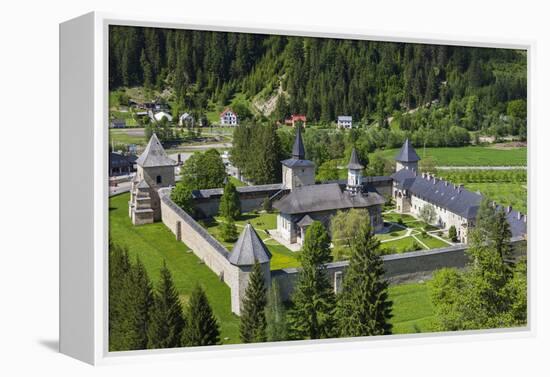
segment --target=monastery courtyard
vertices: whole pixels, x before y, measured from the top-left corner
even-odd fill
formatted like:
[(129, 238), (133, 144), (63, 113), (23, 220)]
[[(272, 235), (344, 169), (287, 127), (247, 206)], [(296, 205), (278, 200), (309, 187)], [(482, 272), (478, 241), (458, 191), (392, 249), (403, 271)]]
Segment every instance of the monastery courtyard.
[[(375, 234), (381, 243), (381, 250), (386, 254), (402, 253), (420, 250), (429, 250), (454, 245), (447, 236), (446, 232), (408, 214), (398, 214), (392, 209), (383, 212), (384, 226), (383, 232)], [(240, 233), (248, 221), (253, 226), (272, 254), (271, 269), (274, 270), (299, 266), (298, 254), (301, 246), (297, 244), (289, 244), (277, 236), (276, 228), (277, 222), (277, 211), (270, 212), (261, 211), (244, 213), (235, 224)], [(222, 217), (218, 216), (213, 218), (201, 221), (202, 225), (219, 241), (231, 251), (235, 242), (224, 242), (220, 235), (220, 224), (224, 221)], [(334, 260), (343, 260), (348, 258), (344, 250), (344, 254), (334, 255)]]

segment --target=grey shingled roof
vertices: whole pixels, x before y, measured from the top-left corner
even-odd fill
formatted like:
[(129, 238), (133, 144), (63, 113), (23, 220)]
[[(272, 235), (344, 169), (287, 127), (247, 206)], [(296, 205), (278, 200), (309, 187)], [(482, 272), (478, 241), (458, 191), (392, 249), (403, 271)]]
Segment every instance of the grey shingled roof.
[(259, 264), (269, 262), (271, 258), (271, 254), (263, 242), (259, 237), (253, 227), (248, 223), (233, 248), (232, 252), (230, 253), (229, 260), (233, 265), (242, 266), (247, 266), (255, 264), (256, 260)]
[(409, 139), (406, 139), (399, 153), (396, 157), (395, 160), (401, 162), (415, 162), (420, 160), (420, 158), (417, 154), (414, 148), (410, 142)]
[(376, 192), (364, 193), (353, 195), (342, 189), (338, 183), (329, 183), (327, 184), (320, 184), (304, 186), (293, 189), (290, 193), (284, 196), (273, 204), (273, 207), (279, 210), (283, 213), (292, 214), (316, 212), (330, 210), (368, 207), (374, 205), (379, 205), (385, 202), (384, 198)]
[(111, 167), (129, 167), (133, 166), (136, 162), (137, 158), (135, 156), (131, 155), (123, 155), (119, 153), (114, 152), (110, 152), (109, 159), (110, 168)]
[(166, 154), (162, 145), (156, 135), (157, 134), (153, 134), (147, 146), (144, 151), (139, 157), (136, 162), (139, 166), (146, 167), (169, 166), (176, 166), (177, 164), (174, 160), (170, 159)]
[(472, 219), (476, 217), (478, 209), (482, 199), (482, 196), (446, 181), (434, 178), (426, 178), (422, 176), (417, 176), (414, 171), (407, 169), (402, 169), (392, 175), (399, 188), (405, 189), (424, 200), (438, 206), (446, 209), (467, 219)]
[(364, 168), (364, 167), (359, 161), (357, 153), (355, 148), (352, 149), (351, 157), (349, 163), (347, 167), (349, 169), (356, 170), (360, 170)]
[(342, 116), (338, 116), (338, 121), (352, 121), (352, 116), (350, 116), (340, 115)]
[(148, 188), (150, 187), (148, 183), (144, 180), (141, 180), (137, 186), (137, 188)]
[[(277, 191), (282, 189), (282, 183), (278, 183), (276, 184), (256, 185), (236, 187), (237, 192), (242, 193), (264, 192), (267, 191)], [(214, 189), (209, 189), (193, 190), (192, 194), (194, 198), (208, 198), (214, 196), (219, 196), (223, 195), (223, 188), (212, 188)]]
[(305, 149), (301, 135), (301, 127), (297, 127), (296, 132), (296, 136), (292, 152), (292, 158), (281, 161), (282, 164), (288, 167), (308, 167), (315, 166), (313, 162), (305, 159)]
[(298, 126), (296, 130), (296, 134), (295, 141), (293, 146), (292, 155), (294, 159), (304, 160), (305, 158), (305, 149), (301, 135), (301, 126)]
[(300, 227), (303, 227), (308, 226), (312, 224), (314, 220), (307, 214), (306, 215), (302, 217), (302, 219), (296, 224)]
[[(418, 176), (414, 171), (407, 169), (402, 169), (392, 175), (393, 178), (399, 188), (408, 190), (413, 194), (433, 204), (446, 209), (463, 217), (469, 219), (475, 219), (483, 196), (481, 194), (472, 192), (449, 182), (437, 179)], [(507, 214), (507, 218), (512, 234), (512, 238), (523, 236), (527, 233), (527, 225), (525, 215), (522, 214), (518, 215), (518, 211), (510, 210)], [(497, 206), (498, 210), (502, 206)]]

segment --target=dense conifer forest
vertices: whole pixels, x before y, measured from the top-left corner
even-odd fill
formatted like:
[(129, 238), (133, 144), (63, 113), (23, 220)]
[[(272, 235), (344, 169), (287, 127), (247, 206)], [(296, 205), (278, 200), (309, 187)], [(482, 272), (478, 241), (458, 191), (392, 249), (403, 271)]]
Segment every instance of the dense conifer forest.
[[(318, 38), (162, 29), (116, 26), (110, 31), (110, 90), (137, 86), (161, 93), (169, 93), (168, 99), (175, 113), (186, 111), (205, 113), (216, 107), (232, 104), (243, 122), (276, 121), (294, 113), (306, 114), (309, 122), (327, 124), (334, 121), (338, 115), (352, 115), (355, 122), (364, 126), (376, 123), (382, 128), (395, 128), (412, 134), (431, 129), (459, 134), (464, 131), (482, 131), (486, 134), (526, 136), (526, 52), (518, 50)], [(253, 105), (270, 101), (273, 105), (262, 111)], [(444, 142), (429, 142), (434, 145), (449, 144)]]

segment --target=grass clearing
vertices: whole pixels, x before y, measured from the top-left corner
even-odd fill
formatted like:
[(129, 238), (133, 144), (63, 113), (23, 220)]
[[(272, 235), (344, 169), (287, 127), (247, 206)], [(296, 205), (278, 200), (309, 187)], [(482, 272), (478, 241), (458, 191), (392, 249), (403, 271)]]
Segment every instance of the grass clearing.
[[(239, 318), (231, 312), (230, 291), (229, 287), (219, 280), (218, 276), (214, 273), (195, 256), (184, 243), (176, 241), (174, 235), (161, 223), (133, 226), (128, 216), (128, 208), (129, 194), (126, 193), (110, 198), (109, 203), (109, 230), (111, 239), (118, 244), (128, 247), (132, 259), (139, 256), (154, 284), (158, 282), (163, 261), (165, 261), (172, 274), (177, 289), (183, 302), (187, 300), (192, 290), (197, 283), (201, 284), (205, 289), (207, 296), (220, 325), (221, 331), (221, 338), (224, 344), (239, 343)], [(223, 340), (226, 336), (229, 340)]]
[(145, 137), (142, 129), (129, 128), (127, 129), (110, 129), (109, 132), (110, 138), (109, 142), (124, 144), (128, 144), (145, 145), (146, 143)]
[[(464, 147), (455, 147), (427, 148), (417, 148), (417, 152), (421, 158), (431, 157), (437, 166), (525, 166), (527, 163), (527, 147), (522, 147), (507, 149), (499, 149), (488, 146), (466, 146)], [(400, 149), (388, 149), (381, 152), (384, 157), (393, 160), (398, 153)]]
[(423, 243), (426, 245), (431, 249), (441, 248), (445, 247), (450, 246), (449, 244), (443, 241), (428, 234), (424, 235), (421, 233), (415, 234), (417, 233), (413, 234)]
[(433, 331), (434, 311), (430, 296), (430, 288), (428, 283), (411, 283), (395, 285), (389, 287), (389, 296), (393, 303), (393, 317), (390, 322), (393, 324), (393, 334), (400, 334), (426, 332)]
[(410, 251), (422, 250), (425, 249), (420, 243), (411, 236), (406, 237), (381, 243), (380, 246), (381, 250), (386, 254), (402, 253)]

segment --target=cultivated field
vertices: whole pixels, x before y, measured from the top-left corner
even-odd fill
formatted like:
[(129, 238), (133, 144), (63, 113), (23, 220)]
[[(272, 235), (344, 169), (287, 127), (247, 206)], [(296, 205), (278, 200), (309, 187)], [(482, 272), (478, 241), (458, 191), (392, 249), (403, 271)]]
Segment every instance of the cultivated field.
[[(420, 158), (432, 157), (436, 166), (525, 166), (527, 163), (527, 147), (521, 147), (504, 149), (493, 146), (467, 146), (465, 147), (456, 147), (428, 148), (424, 149), (420, 147), (416, 149)], [(400, 149), (389, 149), (382, 151), (383, 156), (393, 161)]]

